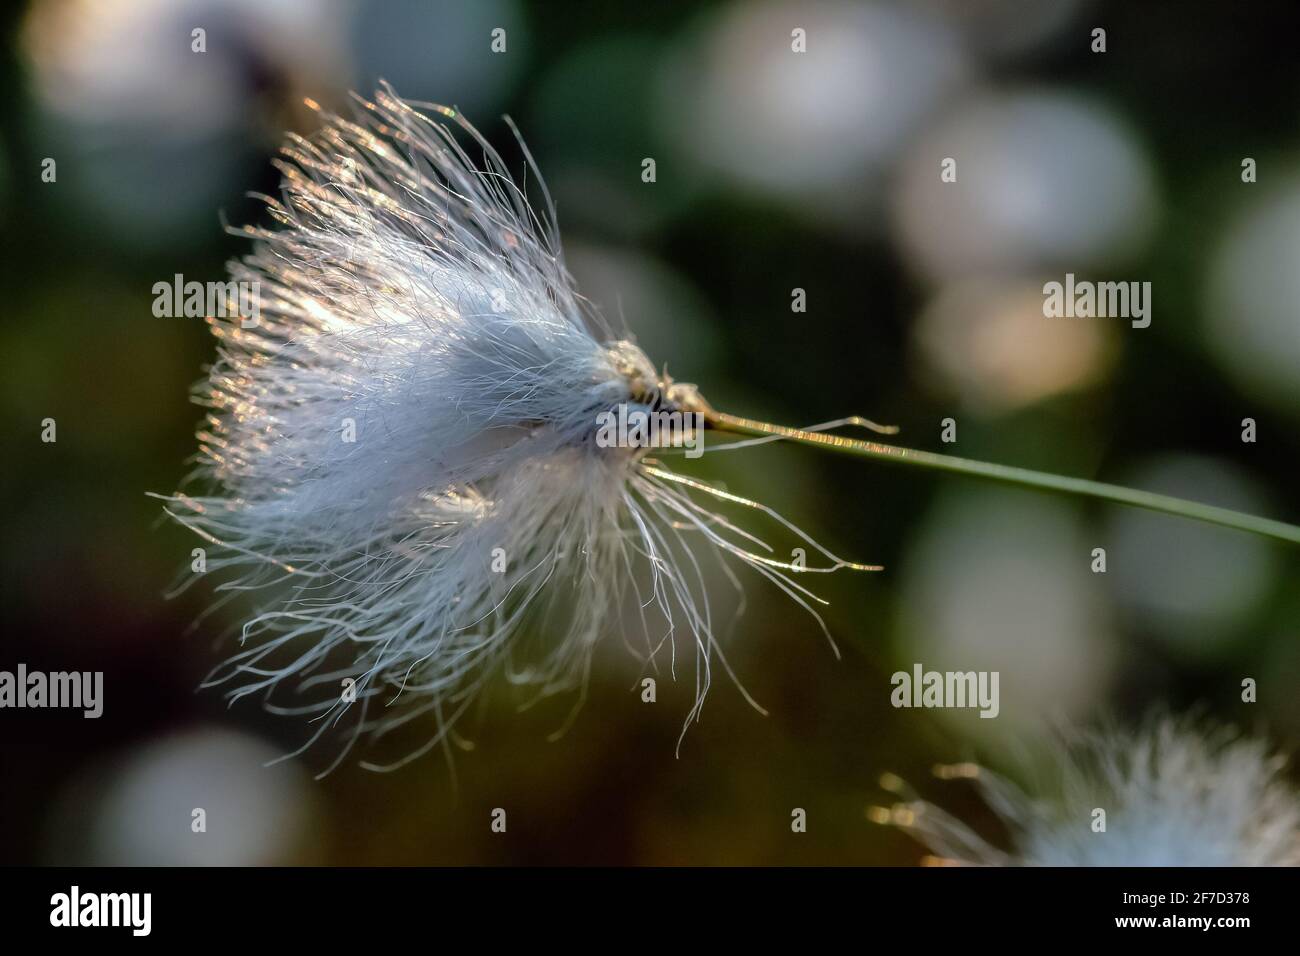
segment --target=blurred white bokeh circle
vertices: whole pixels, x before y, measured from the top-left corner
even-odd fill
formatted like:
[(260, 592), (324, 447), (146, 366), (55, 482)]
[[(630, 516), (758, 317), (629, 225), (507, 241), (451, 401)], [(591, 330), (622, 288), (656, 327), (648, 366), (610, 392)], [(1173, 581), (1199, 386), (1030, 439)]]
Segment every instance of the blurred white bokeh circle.
[[(822, 0), (795, 6), (768, 0), (750, 4), (735, 4), (708, 19), (685, 42), (664, 89), (662, 123), (673, 131), (696, 161), (742, 187), (827, 208), (858, 207), (870, 191), (872, 179), (927, 117), (966, 77), (970, 66), (956, 35), (945, 22), (903, 7)], [(805, 30), (807, 52), (794, 52), (792, 30)]]
[[(987, 93), (961, 104), (910, 148), (900, 167), (893, 217), (897, 238), (914, 268), (924, 276), (950, 278), (997, 271), (1019, 273), (1047, 268), (1077, 270), (1121, 261), (1141, 250), (1153, 228), (1158, 205), (1155, 174), (1134, 132), (1109, 109), (1073, 94), (1033, 90), (1010, 93)], [(947, 159), (956, 160), (956, 182), (940, 181), (941, 164)]]
[[(308, 840), (319, 835), (315, 794), (310, 777), (294, 761), (266, 765), (283, 754), (262, 741), (242, 733), (215, 727), (200, 727), (149, 742), (106, 764), (90, 778), (78, 780), (55, 819), (54, 851), (59, 861), (112, 866), (237, 866), (290, 864), (312, 857)], [(195, 812), (201, 810), (205, 832), (195, 832)]]
[(1210, 354), (1244, 391), (1300, 413), (1300, 178), (1293, 174), (1276, 187), (1240, 185), (1241, 189), (1260, 190), (1257, 201), (1231, 225), (1210, 266), (1206, 334)]
[(1116, 656), (1108, 600), (1090, 567), (1090, 547), (1069, 505), (1027, 492), (980, 489), (946, 494), (911, 542), (904, 562), (901, 655), (934, 671), (999, 671), (1001, 714), (995, 719), (980, 719), (975, 711), (937, 710), (935, 719), (959, 723), (966, 733), (1002, 739), (1040, 727), (1043, 721), (1087, 715), (1106, 694)]

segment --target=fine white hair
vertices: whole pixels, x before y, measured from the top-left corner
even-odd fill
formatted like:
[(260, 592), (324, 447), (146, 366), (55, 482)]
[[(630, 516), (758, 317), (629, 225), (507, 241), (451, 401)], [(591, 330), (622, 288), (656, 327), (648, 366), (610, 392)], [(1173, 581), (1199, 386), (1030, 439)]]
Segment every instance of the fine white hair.
[[(970, 763), (936, 767), (936, 776), (948, 779), (971, 779), (1012, 836), (1009, 850), (993, 846), (968, 825), (933, 804), (921, 800), (896, 777), (887, 774), (881, 785), (905, 798), (888, 808), (873, 808), (872, 819), (907, 830), (937, 855), (932, 862), (1000, 866), (1300, 866), (1300, 798), (1284, 777), (1285, 760), (1260, 739), (1242, 736), (1232, 729), (1167, 716), (1149, 720), (1138, 730), (1063, 735), (1050, 775), (1031, 794), (985, 768)], [(1099, 829), (1097, 810), (1104, 811), (1104, 831)]]
[[(829, 571), (848, 566), (768, 509), (675, 473), (637, 449), (597, 447), (596, 416), (622, 403), (649, 409), (707, 409), (694, 387), (672, 382), (627, 338), (615, 339), (577, 293), (565, 267), (550, 202), (530, 156), (523, 152), (544, 206), (537, 212), (496, 151), (453, 108), (405, 102), (384, 86), (349, 119), (325, 114), (319, 134), (291, 138), (284, 151), (282, 198), (263, 197), (277, 228), (237, 230), (257, 240), (252, 254), (230, 266), (234, 281), (260, 284), (260, 323), (208, 319), (220, 351), (195, 399), (209, 409), (199, 433), (198, 467), (183, 491), (167, 498), (167, 511), (214, 546), (207, 569), (228, 571), (227, 591), (258, 591), (262, 609), (242, 627), (241, 649), (210, 677), (237, 698), (257, 694), (274, 710), (311, 715), (320, 722), (313, 741), (349, 713), (355, 719), (346, 749), (363, 733), (381, 735), (428, 714), (436, 722), (428, 743), (399, 764), (439, 744), (491, 674), (501, 672), (540, 695), (584, 687), (596, 641), (622, 623), (612, 615), (626, 601), (640, 612), (648, 661), (664, 646), (676, 663), (678, 636), (687, 636), (694, 663), (697, 718), (719, 653), (693, 540), (756, 568), (810, 610), (812, 595), (790, 578), (795, 571)], [(808, 569), (774, 559), (769, 546), (702, 504), (703, 498), (764, 512), (826, 559)], [(483, 157), (477, 166), (461, 140)]]

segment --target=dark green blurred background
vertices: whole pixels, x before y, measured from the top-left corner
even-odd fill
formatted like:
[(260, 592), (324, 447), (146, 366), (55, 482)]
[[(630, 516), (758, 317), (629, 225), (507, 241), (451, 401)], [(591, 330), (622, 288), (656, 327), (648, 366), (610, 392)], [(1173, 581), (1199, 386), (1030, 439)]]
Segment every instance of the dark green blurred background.
[[(3, 668), (104, 670), (105, 716), (0, 711), (0, 862), (203, 863), (915, 863), (921, 849), (864, 818), (883, 770), (895, 771), (996, 839), (997, 828), (965, 785), (927, 780), (931, 763), (973, 757), (1009, 771), (1043, 759), (1034, 741), (1052, 721), (1135, 720), (1154, 706), (1193, 709), (1269, 734), (1288, 752), (1300, 742), (1300, 553), (1231, 532), (774, 446), (704, 458), (693, 471), (777, 508), (837, 552), (886, 571), (817, 579), (840, 661), (807, 615), (755, 575), (746, 578), (747, 607), (726, 648), (763, 718), (721, 679), (675, 758), (675, 743), (695, 690), (688, 674), (644, 705), (634, 688), (641, 668), (611, 633), (580, 716), (557, 742), (571, 699), (519, 713), (509, 688), (498, 685), (460, 730), (475, 744), (449, 766), (436, 755), (388, 776), (346, 765), (317, 783), (333, 749), (263, 770), (262, 762), (299, 746), (309, 729), (194, 688), (230, 646), (237, 605), (199, 621), (211, 587), (162, 597), (195, 544), (144, 492), (171, 492), (185, 473), (199, 411), (186, 397), (213, 349), (201, 320), (153, 317), (154, 282), (216, 278), (244, 246), (220, 227), (262, 219), (247, 191), (276, 191), (271, 158), (285, 129), (311, 130), (303, 96), (334, 106), (386, 76), (403, 96), (456, 104), (504, 149), (512, 115), (549, 180), (578, 285), (680, 379), (698, 381), (718, 408), (798, 426), (853, 413), (900, 425), (905, 444), (1162, 490), (1300, 522), (1300, 66), (1295, 3), (919, 0), (913, 3), (616, 3), (53, 0), (6, 8), (0, 184), (4, 446)], [(918, 661), (932, 669), (999, 669), (1001, 717), (891, 709), (889, 675)], [(1112, 319), (1044, 320), (1040, 286), (1065, 274), (1153, 284), (1152, 327)], [(508, 834), (489, 833), (491, 808), (508, 809)], [(1259, 704), (1239, 702), (1242, 678), (1259, 681)], [(939, 183), (939, 162), (958, 158), (958, 183)], [(193, 806), (208, 810), (208, 834), (190, 834)], [(940, 444), (940, 420), (956, 419), (958, 443)], [(808, 833), (790, 832), (793, 807), (808, 810)], [(1093, 548), (1107, 548), (1107, 574), (1089, 571)], [(207, 29), (207, 53), (190, 52), (192, 28)], [(790, 52), (794, 27), (808, 31), (808, 53)], [(42, 419), (57, 420), (58, 443), (40, 442)], [(1242, 183), (1242, 158), (1257, 160), (1258, 183)], [(656, 158), (657, 182), (641, 182), (642, 158)], [(735, 597), (721, 584), (717, 612), (730, 616)], [(1107, 52), (1089, 51), (1096, 26), (1107, 29)], [(794, 288), (806, 290), (807, 313), (791, 314)], [(1242, 443), (1242, 419), (1256, 420), (1258, 441)], [(44, 158), (57, 160), (57, 182), (41, 182)], [(506, 53), (489, 49), (495, 27), (506, 29)]]

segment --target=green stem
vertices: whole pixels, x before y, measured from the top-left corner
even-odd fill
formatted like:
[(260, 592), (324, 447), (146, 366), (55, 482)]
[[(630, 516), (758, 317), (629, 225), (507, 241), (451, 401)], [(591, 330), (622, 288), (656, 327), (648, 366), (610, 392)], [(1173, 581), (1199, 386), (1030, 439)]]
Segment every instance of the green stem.
[(710, 427), (737, 435), (754, 437), (775, 436), (800, 444), (854, 456), (978, 477), (989, 480), (1052, 492), (1077, 495), (1134, 506), (1232, 528), (1300, 545), (1300, 527), (1286, 523), (1174, 497), (1087, 480), (1072, 478), (1016, 467), (988, 463), (868, 441), (794, 429), (710, 410), (704, 414)]

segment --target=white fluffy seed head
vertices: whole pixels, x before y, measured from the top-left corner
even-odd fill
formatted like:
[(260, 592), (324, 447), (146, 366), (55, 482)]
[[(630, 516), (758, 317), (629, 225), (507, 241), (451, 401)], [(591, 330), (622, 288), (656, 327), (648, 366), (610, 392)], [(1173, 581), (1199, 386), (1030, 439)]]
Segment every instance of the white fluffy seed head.
[[(906, 830), (936, 853), (940, 862), (984, 865), (1099, 866), (1257, 866), (1300, 865), (1300, 798), (1282, 774), (1286, 763), (1261, 740), (1240, 736), (1234, 731), (1166, 717), (1151, 721), (1137, 733), (1107, 732), (1064, 739), (1050, 777), (1032, 795), (984, 768), (968, 764), (936, 769), (939, 777), (972, 779), (1011, 834), (1011, 849), (997, 849), (962, 822), (933, 804), (914, 798), (895, 777), (884, 781), (888, 787), (909, 797), (890, 808), (878, 808), (873, 817)], [(1104, 832), (1098, 828), (1098, 810), (1104, 811)]]
[(237, 697), (259, 694), (271, 708), (319, 717), (317, 737), (352, 713), (354, 732), (380, 735), (426, 714), (438, 721), (428, 747), (441, 740), (486, 679), (498, 671), (544, 695), (583, 683), (595, 642), (613, 625), (611, 614), (626, 598), (641, 607), (648, 657), (685, 634), (694, 650), (697, 716), (718, 654), (692, 538), (756, 568), (804, 604), (790, 566), (752, 549), (769, 546), (699, 504), (701, 495), (774, 513), (675, 474), (637, 450), (596, 447), (596, 416), (624, 402), (656, 409), (706, 410), (697, 390), (662, 377), (638, 346), (608, 334), (579, 297), (566, 270), (548, 199), (538, 214), (495, 151), (453, 109), (406, 103), (386, 88), (358, 106), (356, 120), (327, 115), (317, 136), (292, 138), (284, 151), (282, 199), (265, 198), (277, 228), (240, 230), (257, 241), (253, 253), (231, 267), (232, 279), (260, 285), (260, 325), (209, 320), (220, 352), (196, 398), (208, 408), (193, 486), (168, 498), (168, 512), (216, 546), (208, 570), (228, 570), (232, 589), (257, 591), (264, 608), (243, 626), (242, 649), (211, 677)]

